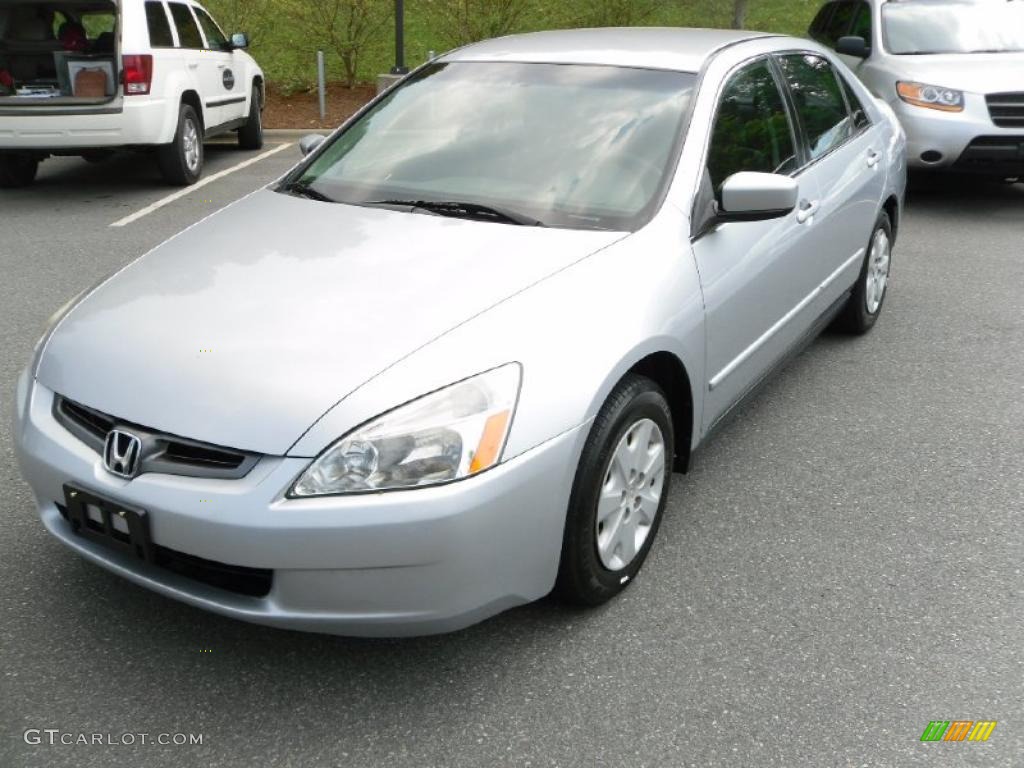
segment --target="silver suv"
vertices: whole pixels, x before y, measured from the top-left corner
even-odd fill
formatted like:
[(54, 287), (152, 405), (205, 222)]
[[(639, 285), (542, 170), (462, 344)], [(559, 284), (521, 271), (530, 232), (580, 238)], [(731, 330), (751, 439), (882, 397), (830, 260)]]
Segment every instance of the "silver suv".
[(1024, 177), (1024, 3), (1001, 0), (834, 0), (823, 7), (810, 28), (811, 37), (836, 51), (877, 97), (892, 105), (908, 134), (908, 161), (912, 168), (966, 172), (1004, 178)]

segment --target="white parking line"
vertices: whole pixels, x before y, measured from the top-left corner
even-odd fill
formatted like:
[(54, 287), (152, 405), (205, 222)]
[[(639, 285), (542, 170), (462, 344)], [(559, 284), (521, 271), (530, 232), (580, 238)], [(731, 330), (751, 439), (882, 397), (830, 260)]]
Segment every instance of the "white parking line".
[(169, 204), (190, 194), (207, 185), (235, 172), (258, 162), (287, 148), (292, 146), (292, 143), (284, 143), (258, 155), (248, 159), (226, 169), (204, 178), (195, 184), (165, 197), (109, 225), (111, 227), (124, 227)]

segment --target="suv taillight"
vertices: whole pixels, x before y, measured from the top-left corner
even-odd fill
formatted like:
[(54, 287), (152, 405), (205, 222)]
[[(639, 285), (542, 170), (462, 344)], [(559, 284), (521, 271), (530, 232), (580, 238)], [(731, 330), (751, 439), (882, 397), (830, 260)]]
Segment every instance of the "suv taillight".
[(153, 71), (153, 56), (147, 55), (122, 55), (124, 94), (129, 95), (146, 95), (150, 93)]

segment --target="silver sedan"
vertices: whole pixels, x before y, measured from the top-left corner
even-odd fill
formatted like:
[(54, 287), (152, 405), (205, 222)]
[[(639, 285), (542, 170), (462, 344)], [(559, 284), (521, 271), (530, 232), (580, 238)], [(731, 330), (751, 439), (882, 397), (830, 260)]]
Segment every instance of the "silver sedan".
[(864, 334), (882, 312), (906, 183), (905, 138), (891, 109), (874, 99), (839, 60), (815, 43), (783, 37), (707, 30), (617, 29), (537, 33), (475, 44), (428, 63), (354, 117), (283, 178), (176, 236), (73, 301), (55, 316), (17, 386), (15, 431), (19, 461), (49, 532), (78, 554), (156, 592), (233, 618), (285, 627), (353, 635), (395, 635), (451, 631), (552, 592), (586, 606), (605, 602), (630, 585), (653, 545), (674, 475), (681, 484), (695, 450), (780, 362), (828, 324)]

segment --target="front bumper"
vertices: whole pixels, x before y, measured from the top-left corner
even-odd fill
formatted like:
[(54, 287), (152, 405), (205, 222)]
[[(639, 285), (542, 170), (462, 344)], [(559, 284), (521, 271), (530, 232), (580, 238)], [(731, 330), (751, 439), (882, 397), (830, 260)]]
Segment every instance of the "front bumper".
[(1007, 177), (1024, 175), (1024, 129), (999, 128), (991, 118), (985, 96), (977, 94), (965, 94), (965, 111), (958, 113), (949, 113), (912, 106), (898, 99), (891, 102), (907, 134), (908, 140), (907, 153), (909, 168), (942, 171), (950, 171)]
[[(33, 490), (44, 526), (61, 542), (93, 562), (156, 592), (230, 617), (278, 627), (349, 635), (394, 636), (452, 631), (547, 594), (554, 584), (560, 553), (564, 519), (575, 468), (586, 430), (579, 427), (474, 478), (434, 488), (319, 499), (289, 500), (282, 495), (309, 459), (267, 456), (244, 479), (215, 480), (147, 474), (126, 482), (104, 471), (99, 456), (55, 421), (51, 412), (53, 393), (25, 376), (18, 383), (14, 437), (22, 472)], [(171, 551), (218, 564), (273, 571), (269, 594), (261, 597), (220, 589), (109, 549), (74, 534), (59, 510), (65, 484), (70, 482), (119, 504), (148, 510), (153, 544)]]

